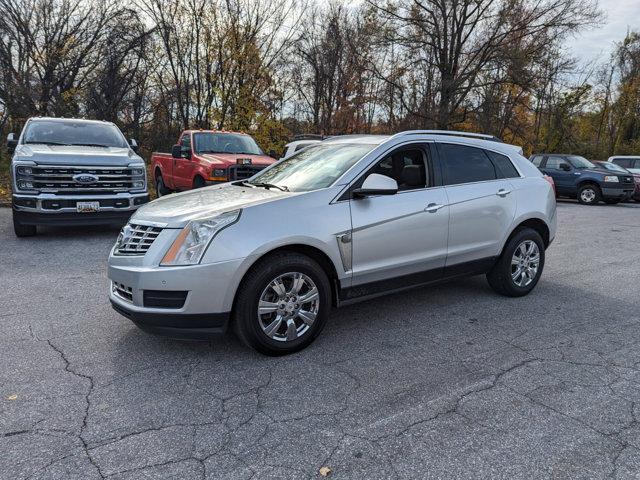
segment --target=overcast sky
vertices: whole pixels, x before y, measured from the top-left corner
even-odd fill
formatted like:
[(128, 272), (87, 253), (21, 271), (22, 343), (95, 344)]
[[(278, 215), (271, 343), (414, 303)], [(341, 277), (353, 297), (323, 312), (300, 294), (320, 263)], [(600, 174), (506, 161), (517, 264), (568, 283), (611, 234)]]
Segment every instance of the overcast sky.
[(595, 60), (599, 63), (606, 62), (616, 42), (622, 41), (628, 29), (640, 30), (640, 0), (600, 0), (599, 4), (606, 17), (603, 25), (584, 32), (575, 38), (568, 41), (568, 51), (582, 62), (589, 62)]

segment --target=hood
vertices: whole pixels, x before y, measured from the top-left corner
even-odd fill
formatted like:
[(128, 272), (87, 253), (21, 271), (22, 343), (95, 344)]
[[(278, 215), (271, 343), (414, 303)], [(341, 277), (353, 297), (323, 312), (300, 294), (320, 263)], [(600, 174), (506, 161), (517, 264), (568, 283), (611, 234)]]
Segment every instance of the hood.
[(105, 148), (101, 147), (42, 145), (37, 145), (20, 145), (16, 148), (15, 157), (24, 160), (29, 160), (41, 165), (73, 165), (118, 166), (125, 166), (133, 162), (142, 162), (141, 158), (128, 148), (109, 147)]
[(216, 185), (165, 196), (151, 202), (139, 208), (131, 218), (131, 222), (140, 221), (146, 221), (164, 224), (169, 228), (182, 228), (188, 221), (202, 217), (214, 216), (222, 213), (272, 201), (296, 194), (272, 189), (238, 186), (229, 183)]
[(234, 164), (238, 163), (238, 160), (245, 159), (249, 159), (251, 165), (270, 165), (276, 162), (276, 160), (268, 156), (264, 155), (242, 154), (220, 153), (204, 153), (202, 154), (197, 154), (198, 158), (208, 161), (212, 164), (225, 165)]

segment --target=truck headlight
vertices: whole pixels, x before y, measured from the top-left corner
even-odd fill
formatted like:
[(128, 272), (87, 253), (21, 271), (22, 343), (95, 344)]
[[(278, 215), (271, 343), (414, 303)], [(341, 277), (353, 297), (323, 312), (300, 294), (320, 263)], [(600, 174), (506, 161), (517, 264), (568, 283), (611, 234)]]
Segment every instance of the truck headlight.
[(607, 182), (619, 182), (619, 180), (617, 176), (604, 176), (604, 181)]
[(240, 209), (213, 217), (194, 220), (190, 221), (182, 230), (166, 253), (159, 265), (166, 266), (194, 265), (199, 263), (206, 249), (213, 239), (219, 232), (237, 221), (240, 215)]

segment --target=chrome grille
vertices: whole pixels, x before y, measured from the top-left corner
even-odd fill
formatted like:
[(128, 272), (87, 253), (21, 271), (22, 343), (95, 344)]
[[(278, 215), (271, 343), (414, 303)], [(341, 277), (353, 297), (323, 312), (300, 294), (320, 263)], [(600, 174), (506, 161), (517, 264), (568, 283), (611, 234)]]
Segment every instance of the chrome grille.
[[(145, 186), (145, 176), (143, 168), (117, 167), (67, 166), (35, 166), (27, 168), (29, 174), (20, 173), (20, 179), (33, 184), (33, 189), (46, 193), (71, 193), (80, 194), (84, 193), (93, 194), (101, 192), (126, 192), (132, 190), (142, 190)], [(76, 179), (84, 177), (84, 182)], [(93, 176), (95, 181), (90, 181)]]
[(133, 299), (132, 288), (116, 282), (112, 282), (112, 290), (114, 295), (130, 303), (133, 303)]
[(246, 179), (251, 177), (257, 173), (261, 170), (265, 168), (265, 166), (239, 165), (233, 165), (228, 168), (228, 180), (241, 180)]
[(122, 255), (144, 255), (149, 249), (163, 228), (158, 227), (134, 224), (127, 224), (122, 230), (116, 243), (115, 252)]

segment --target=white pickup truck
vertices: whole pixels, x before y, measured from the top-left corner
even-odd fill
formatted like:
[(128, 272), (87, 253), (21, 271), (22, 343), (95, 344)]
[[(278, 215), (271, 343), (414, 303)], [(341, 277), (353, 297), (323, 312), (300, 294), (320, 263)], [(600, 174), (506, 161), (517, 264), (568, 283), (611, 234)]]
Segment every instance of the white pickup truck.
[(19, 138), (12, 133), (7, 136), (7, 149), (13, 155), (10, 167), (13, 194), (12, 199), (14, 231), (20, 237), (36, 235), (38, 225), (72, 225), (123, 224), (139, 206), (149, 201), (145, 163), (137, 153), (137, 143), (132, 139), (128, 141), (114, 123), (91, 120), (35, 117), (27, 121)]

